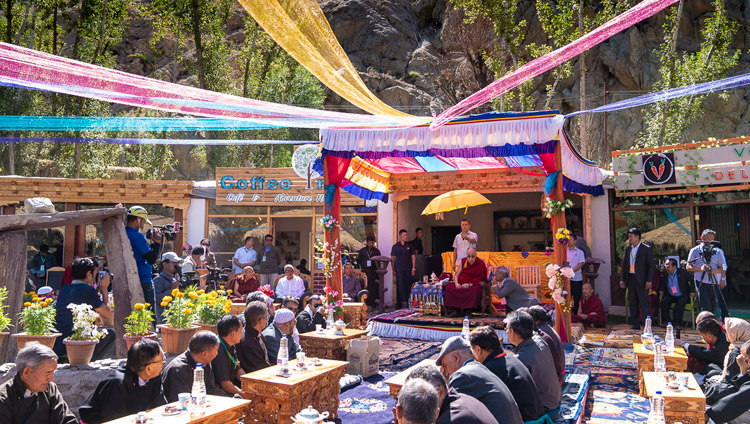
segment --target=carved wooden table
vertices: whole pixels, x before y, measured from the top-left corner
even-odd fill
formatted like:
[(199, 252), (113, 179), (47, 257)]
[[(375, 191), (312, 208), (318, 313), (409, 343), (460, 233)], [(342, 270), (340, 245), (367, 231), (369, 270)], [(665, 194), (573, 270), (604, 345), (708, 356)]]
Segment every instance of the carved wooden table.
[(231, 305), (230, 309), (230, 313), (234, 315), (238, 315), (243, 314), (246, 307), (246, 304), (243, 302), (233, 302)]
[[(643, 376), (644, 372), (650, 372), (654, 371), (654, 351), (646, 348), (640, 341), (640, 337), (634, 337), (633, 349), (637, 360), (637, 370), (639, 378), (639, 382), (640, 396), (644, 396), (645, 391), (644, 380)], [(682, 372), (686, 371), (688, 358), (684, 350), (681, 346), (675, 346), (673, 353), (664, 355), (667, 371)]]
[[(310, 405), (320, 412), (328, 411), (331, 417), (335, 417), (338, 409), (340, 388), (339, 383), (340, 378), (344, 376), (348, 362), (321, 359), (321, 366), (314, 366), (308, 363), (308, 369), (304, 371), (295, 371), (294, 366), (290, 367), (291, 377), (277, 377), (278, 365), (241, 376), (242, 389), (251, 403), (245, 419), (245, 423), (255, 422), (266, 423), (291, 423), (291, 418)], [(290, 361), (290, 365), (297, 362)]]
[(667, 424), (679, 423), (688, 424), (705, 424), (704, 416), (706, 407), (706, 401), (705, 396), (692, 373), (676, 373), (678, 380), (683, 379), (687, 377), (688, 381), (687, 388), (682, 388), (679, 390), (674, 390), (664, 387), (663, 379), (660, 383), (655, 372), (644, 372), (643, 375), (645, 390), (645, 397), (651, 398), (655, 395), (656, 391), (661, 390), (665, 403), (664, 411)]
[(348, 328), (355, 329), (365, 329), (367, 322), (367, 316), (366, 318), (367, 307), (365, 303), (359, 302), (345, 302), (343, 305), (344, 310), (342, 320), (346, 323)]
[(314, 331), (300, 334), (300, 344), (307, 357), (315, 357), (328, 359), (345, 361), (347, 356), (347, 352), (349, 341), (366, 335), (368, 331), (344, 328), (344, 335), (333, 335), (329, 332), (317, 333)]
[(390, 387), (389, 394), (396, 400), (401, 389), (407, 377), (411, 372), (415, 368), (424, 365), (435, 365), (435, 359), (426, 359), (391, 377), (383, 382)]
[[(190, 412), (186, 411), (174, 416), (166, 416), (162, 415), (166, 405), (153, 409), (147, 413), (148, 417), (152, 418), (154, 423), (165, 424), (213, 424), (236, 423), (239, 419), (243, 418), (251, 402), (247, 400), (231, 398), (222, 396), (207, 395), (209, 405), (206, 409), (206, 411), (203, 417), (191, 419)], [(116, 420), (110, 421), (106, 424), (133, 424), (135, 420), (136, 415), (130, 415)], [(168, 405), (174, 405), (178, 402), (175, 402)]]

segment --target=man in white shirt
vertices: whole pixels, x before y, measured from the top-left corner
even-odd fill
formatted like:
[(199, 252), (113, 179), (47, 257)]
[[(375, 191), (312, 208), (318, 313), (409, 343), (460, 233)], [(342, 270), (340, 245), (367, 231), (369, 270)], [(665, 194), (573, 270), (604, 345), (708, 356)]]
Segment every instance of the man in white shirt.
[(453, 245), (453, 250), (454, 268), (457, 268), (460, 264), (462, 259), (466, 257), (468, 248), (472, 247), (476, 248), (478, 237), (476, 233), (470, 231), (471, 225), (469, 219), (461, 219), (461, 233), (455, 237)]
[(572, 312), (573, 315), (577, 314), (580, 301), (582, 294), (582, 288), (583, 284), (582, 277), (582, 267), (585, 262), (585, 256), (582, 250), (581, 250), (576, 247), (578, 238), (575, 234), (572, 234), (567, 244), (567, 259), (570, 267), (575, 273), (574, 277), (570, 280), (571, 291), (574, 301)]
[(305, 295), (305, 287), (304, 282), (301, 277), (294, 275), (294, 266), (288, 263), (284, 268), (285, 276), (279, 280), (274, 291), (276, 298), (279, 304), (283, 298), (287, 296), (292, 296), (300, 300)]
[(233, 257), (233, 270), (235, 274), (241, 274), (245, 266), (255, 266), (257, 259), (257, 253), (253, 246), (254, 244), (254, 239), (251, 235), (245, 238), (245, 245), (237, 249)]
[[(699, 303), (702, 311), (713, 311), (713, 303), (715, 299), (721, 310), (722, 320), (729, 315), (725, 299), (727, 294), (726, 287), (726, 278), (727, 264), (723, 250), (715, 242), (716, 232), (710, 229), (705, 229), (701, 236), (702, 243), (690, 250), (686, 270), (694, 274), (694, 279), (698, 294)], [(710, 263), (706, 265), (705, 260), (710, 257)], [(713, 275), (712, 279), (709, 274)]]

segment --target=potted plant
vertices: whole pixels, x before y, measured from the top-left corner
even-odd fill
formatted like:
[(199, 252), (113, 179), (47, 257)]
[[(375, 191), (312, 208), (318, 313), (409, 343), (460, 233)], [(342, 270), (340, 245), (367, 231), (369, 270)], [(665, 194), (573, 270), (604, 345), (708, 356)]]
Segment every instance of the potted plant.
[(165, 309), (163, 316), (166, 323), (158, 326), (162, 334), (162, 338), (164, 349), (167, 353), (176, 354), (182, 353), (187, 349), (190, 339), (201, 327), (193, 325), (195, 309), (194, 299), (198, 298), (194, 285), (184, 293), (175, 288), (172, 292), (172, 296), (166, 296), (163, 300), (161, 304)]
[(6, 302), (8, 295), (8, 291), (7, 287), (0, 287), (0, 348), (4, 339), (9, 333), (3, 331), (11, 325), (11, 320), (4, 311), (8, 306)]
[(224, 291), (224, 286), (220, 286), (220, 290), (206, 293), (202, 290), (198, 290), (196, 299), (197, 307), (196, 306), (197, 324), (201, 330), (211, 331), (218, 334), (216, 325), (221, 318), (231, 311), (231, 301), (228, 297), (232, 290)]
[(56, 338), (60, 336), (56, 331), (54, 327), (55, 323), (55, 309), (52, 304), (55, 301), (51, 298), (43, 299), (34, 294), (31, 301), (25, 302), (24, 307), (20, 314), (20, 322), (24, 332), (15, 334), (10, 337), (16, 338), (18, 350), (22, 349), (28, 342), (35, 341), (52, 348)]
[(73, 334), (63, 340), (67, 351), (68, 360), (71, 365), (85, 365), (90, 362), (96, 346), (105, 333), (99, 330), (95, 324), (98, 314), (87, 304), (75, 304), (71, 303), (66, 307), (72, 311), (73, 319)]
[(126, 322), (124, 326), (126, 332), (123, 338), (126, 342), (127, 348), (128, 349), (136, 342), (144, 338), (155, 340), (157, 340), (157, 335), (152, 329), (152, 323), (154, 319), (149, 308), (151, 304), (147, 303), (136, 303), (133, 310), (131, 312), (126, 318)]

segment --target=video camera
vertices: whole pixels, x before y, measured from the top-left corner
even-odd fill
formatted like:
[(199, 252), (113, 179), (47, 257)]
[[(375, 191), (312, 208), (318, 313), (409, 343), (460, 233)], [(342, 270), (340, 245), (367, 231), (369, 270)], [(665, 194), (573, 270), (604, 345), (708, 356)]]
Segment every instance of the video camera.
[(700, 257), (704, 264), (710, 264), (712, 258), (718, 251), (721, 247), (721, 242), (714, 240), (709, 242), (702, 240), (696, 240), (700, 247), (699, 251)]
[[(173, 241), (176, 239), (176, 235), (182, 228), (180, 222), (174, 222), (176, 223), (159, 226), (154, 226), (153, 229), (160, 229), (162, 233), (163, 237), (166, 241)], [(146, 231), (146, 238), (151, 240), (153, 233), (152, 228)]]
[(230, 268), (223, 268), (215, 267), (217, 268), (206, 267), (209, 271), (206, 284), (208, 285), (213, 284), (214, 286), (221, 285), (221, 283), (227, 283), (229, 274), (233, 270)]

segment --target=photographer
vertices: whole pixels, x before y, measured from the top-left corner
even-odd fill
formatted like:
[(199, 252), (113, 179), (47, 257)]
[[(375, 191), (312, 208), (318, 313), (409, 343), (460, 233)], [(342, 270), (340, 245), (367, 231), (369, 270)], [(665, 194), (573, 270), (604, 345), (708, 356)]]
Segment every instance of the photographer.
[(702, 311), (713, 311), (713, 301), (717, 301), (721, 310), (722, 320), (729, 315), (725, 300), (726, 292), (726, 277), (727, 265), (724, 253), (719, 243), (715, 241), (716, 232), (710, 229), (706, 229), (702, 232), (700, 243), (690, 251), (686, 270), (694, 273), (694, 279), (697, 286), (699, 304)]
[(165, 308), (161, 306), (162, 299), (171, 293), (172, 290), (180, 287), (180, 280), (176, 278), (177, 272), (177, 268), (182, 260), (173, 251), (162, 254), (161, 261), (162, 272), (154, 280), (154, 285), (156, 301), (155, 306), (157, 324), (162, 324), (163, 319), (162, 314)]
[(155, 304), (155, 297), (154, 288), (152, 280), (153, 265), (158, 258), (162, 247), (161, 243), (163, 238), (160, 228), (154, 228), (151, 234), (151, 245), (149, 246), (145, 236), (140, 232), (146, 223), (153, 227), (152, 223), (148, 218), (148, 213), (145, 208), (138, 206), (133, 206), (128, 211), (126, 219), (126, 232), (132, 248), (138, 271), (139, 278), (143, 291), (144, 301), (153, 305)]
[(187, 277), (187, 285), (196, 284), (202, 289), (205, 289), (208, 274), (199, 275), (198, 270), (200, 269), (205, 270), (205, 266), (203, 262), (206, 252), (205, 246), (197, 246), (192, 250), (191, 255), (185, 258), (181, 267), (181, 271), (182, 275)]

